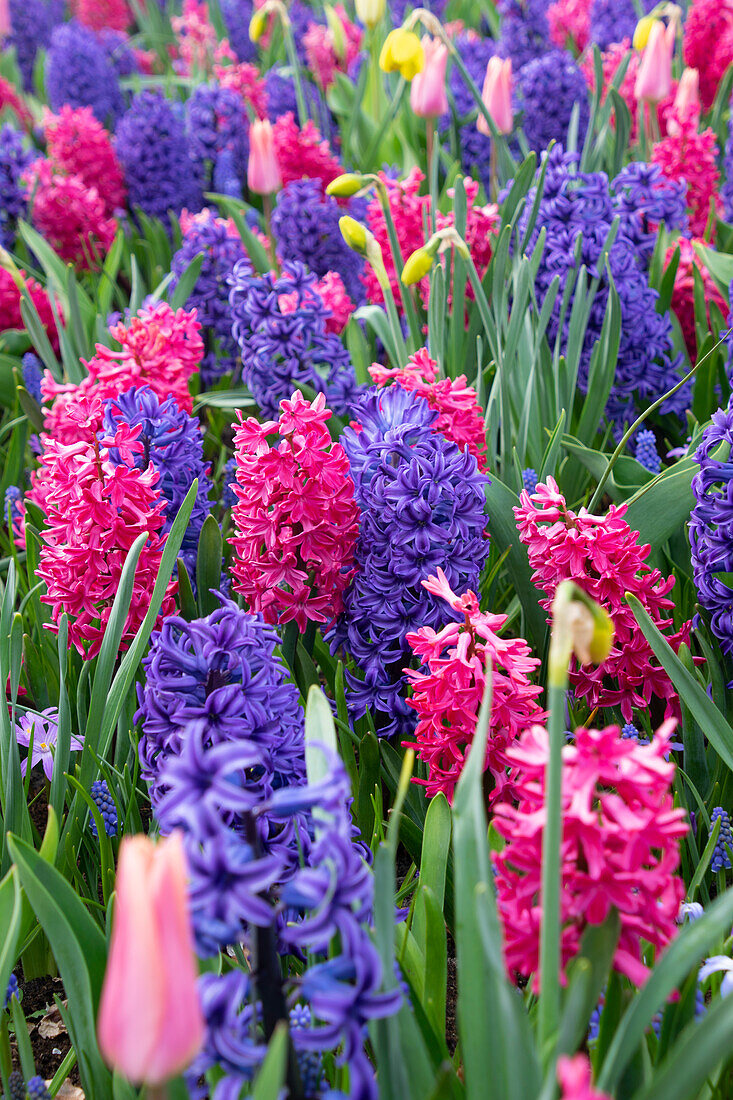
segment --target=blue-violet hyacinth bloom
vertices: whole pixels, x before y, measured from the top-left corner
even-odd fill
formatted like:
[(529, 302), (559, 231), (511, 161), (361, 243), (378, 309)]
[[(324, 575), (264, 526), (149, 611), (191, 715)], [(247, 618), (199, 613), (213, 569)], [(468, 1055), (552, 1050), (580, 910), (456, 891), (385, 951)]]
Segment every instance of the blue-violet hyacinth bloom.
[(26, 148), (22, 133), (5, 123), (0, 129), (0, 246), (10, 250), (14, 247), (17, 224), (18, 220), (26, 216), (28, 201), (28, 191), (22, 180), (24, 172), (36, 155)]
[(100, 123), (113, 129), (123, 107), (123, 100), (116, 72), (94, 33), (73, 19), (53, 30), (45, 68), (46, 91), (51, 108), (57, 113), (66, 103), (74, 108), (89, 106)]
[(515, 91), (516, 109), (522, 113), (521, 124), (530, 149), (538, 153), (546, 149), (552, 140), (566, 144), (572, 115), (576, 107), (578, 119), (577, 147), (582, 148), (590, 116), (589, 90), (585, 76), (568, 52), (563, 50), (554, 50), (528, 62), (518, 74)]
[(36, 58), (39, 50), (46, 49), (49, 45), (54, 28), (64, 20), (65, 0), (9, 0), (10, 32), (7, 44), (15, 47), (17, 63), (20, 71), (24, 90), (28, 92), (32, 91)]
[(248, 132), (249, 122), (243, 98), (232, 89), (212, 83), (197, 85), (186, 104), (186, 128), (188, 135), (190, 152), (196, 166), (200, 187), (205, 191), (212, 190), (216, 165), (222, 153), (226, 151), (230, 154), (229, 168), (240, 181), (246, 177), (249, 148)]

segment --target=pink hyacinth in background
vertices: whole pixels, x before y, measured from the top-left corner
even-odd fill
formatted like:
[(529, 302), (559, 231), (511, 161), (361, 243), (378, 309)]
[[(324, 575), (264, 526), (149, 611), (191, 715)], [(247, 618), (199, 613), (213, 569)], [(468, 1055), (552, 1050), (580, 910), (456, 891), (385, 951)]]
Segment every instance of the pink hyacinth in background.
[(671, 307), (679, 321), (691, 363), (695, 364), (697, 357), (697, 344), (695, 318), (694, 279), (694, 271), (697, 271), (702, 281), (708, 324), (710, 323), (710, 307), (713, 303), (719, 308), (724, 319), (728, 316), (728, 303), (718, 288), (707, 267), (698, 257), (694, 247), (695, 242), (681, 236), (669, 246), (665, 255), (664, 266), (668, 267), (678, 247), (680, 254), (671, 301)]
[(608, 1094), (599, 1092), (593, 1088), (591, 1066), (587, 1055), (578, 1054), (573, 1057), (561, 1056), (557, 1063), (557, 1078), (562, 1090), (561, 1100), (611, 1100)]
[(405, 368), (387, 368), (375, 362), (368, 370), (375, 384), (380, 387), (393, 380), (405, 390), (419, 394), (438, 414), (432, 429), (463, 448), (467, 447), (474, 456), (481, 470), (487, 470), (486, 439), (482, 413), (475, 389), (469, 386), (464, 374), (452, 379), (438, 379), (437, 361), (432, 358), (425, 347), (410, 355)]
[(108, 216), (126, 205), (126, 190), (122, 170), (114, 150), (110, 136), (88, 107), (74, 109), (65, 104), (57, 116), (45, 111), (43, 122), (44, 135), (46, 139), (48, 158), (57, 174), (77, 176), (86, 188), (96, 188)]
[(281, 402), (280, 420), (261, 423), (253, 418), (240, 419), (235, 435), (236, 482), (231, 486), (238, 499), (232, 511), (236, 534), (230, 540), (235, 552), (232, 568), (235, 589), (242, 593), (252, 611), (260, 611), (268, 622), (296, 622), (302, 633), (308, 622), (328, 623), (343, 609), (342, 595), (352, 575), (359, 516), (347, 457), (341, 445), (333, 442), (325, 422), (332, 416), (321, 393), (310, 403), (297, 391), (290, 400)]
[(116, 220), (106, 214), (104, 201), (95, 187), (87, 187), (79, 176), (56, 173), (50, 161), (40, 158), (29, 168), (26, 178), (29, 190), (33, 196), (32, 214), (35, 227), (64, 261), (74, 264), (80, 270), (94, 270), (99, 268), (114, 240), (117, 229)]
[[(121, 426), (114, 439), (99, 441), (102, 426), (103, 406), (99, 397), (80, 397), (67, 414), (77, 422), (79, 440), (69, 445), (43, 434), (39, 469), (33, 473), (30, 499), (42, 509), (46, 517), (38, 576), (47, 583), (41, 601), (50, 605), (55, 630), (63, 613), (69, 616), (69, 642), (87, 659), (98, 654), (129, 549), (141, 533), (148, 535), (137, 564), (130, 608), (123, 631), (123, 645), (130, 642), (147, 612), (163, 549), (164, 504), (156, 487), (159, 475), (150, 464), (145, 471), (109, 462), (106, 447), (112, 445), (132, 454), (142, 453), (142, 444), (136, 441), (142, 427)], [(171, 581), (160, 613), (165, 616), (173, 613), (175, 585)]]
[(406, 742), (428, 766), (428, 779), (423, 783), (430, 798), (441, 790), (451, 801), (474, 735), (478, 713), (484, 695), (486, 660), (491, 659), (493, 693), (485, 767), (492, 773), (494, 784), (490, 801), (514, 795), (514, 774), (506, 752), (527, 725), (544, 720), (545, 714), (536, 702), (543, 689), (528, 680), (540, 664), (523, 639), (499, 637), (508, 616), (480, 611), (478, 597), (471, 590), (459, 596), (452, 591), (442, 570), (422, 583), (428, 592), (443, 599), (464, 620), (450, 623), (438, 631), (428, 627), (407, 635), (407, 641), (427, 671), (404, 670), (414, 691), (407, 703), (419, 714), (414, 742)]
[[(660, 952), (677, 932), (676, 917), (686, 888), (677, 872), (680, 860), (679, 841), (687, 832), (686, 810), (675, 808), (670, 788), (676, 766), (667, 760), (674, 721), (669, 720), (646, 745), (622, 737), (618, 726), (576, 730), (575, 741), (562, 749), (561, 936), (562, 971), (577, 953), (585, 928), (603, 923), (613, 906), (619, 913), (621, 930), (613, 961), (613, 968), (640, 987), (649, 974), (643, 958), (642, 940)], [(506, 965), (511, 976), (534, 976), (533, 989), (540, 990), (539, 939), (542, 916), (541, 894), (542, 844), (545, 821), (545, 779), (548, 756), (548, 732), (538, 725), (524, 732), (517, 744), (507, 750), (507, 759), (518, 772), (515, 784), (518, 804), (497, 803), (493, 823), (506, 845), (494, 858), (498, 908), (504, 931)]]
[(631, 721), (633, 708), (647, 708), (653, 695), (666, 703), (665, 715), (677, 713), (677, 698), (673, 685), (652, 652), (624, 598), (627, 592), (635, 595), (675, 651), (689, 639), (690, 622), (685, 622), (677, 632), (670, 634), (672, 601), (667, 597), (674, 584), (674, 577), (664, 578), (658, 569), (650, 570), (646, 562), (651, 547), (638, 545), (638, 536), (623, 519), (627, 506), (611, 506), (605, 516), (594, 516), (583, 507), (577, 514), (569, 509), (553, 478), (548, 477), (546, 484), (539, 484), (533, 495), (524, 490), (514, 511), (521, 540), (527, 547), (533, 583), (546, 594), (540, 605), (549, 611), (560, 580), (571, 579), (609, 613), (614, 625), (614, 639), (609, 658), (596, 667), (572, 665), (569, 678), (577, 698), (583, 698), (589, 707), (619, 706), (626, 721)]

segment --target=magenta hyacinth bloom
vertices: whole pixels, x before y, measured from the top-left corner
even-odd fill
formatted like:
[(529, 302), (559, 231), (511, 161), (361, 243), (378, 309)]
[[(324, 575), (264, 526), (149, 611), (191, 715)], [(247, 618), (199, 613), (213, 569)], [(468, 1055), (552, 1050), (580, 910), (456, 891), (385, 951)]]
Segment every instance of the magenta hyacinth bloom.
[[(28, 712), (21, 717), (16, 725), (16, 739), (19, 746), (29, 748), (33, 730), (33, 745), (31, 757), (31, 769), (38, 763), (42, 763), (46, 778), (51, 782), (53, 771), (53, 765), (57, 742), (58, 726), (58, 712), (56, 707), (49, 707), (39, 713)], [(70, 747), (72, 752), (79, 751), (83, 748), (84, 738), (71, 734)], [(27, 758), (21, 762), (21, 774), (25, 778), (28, 762)]]

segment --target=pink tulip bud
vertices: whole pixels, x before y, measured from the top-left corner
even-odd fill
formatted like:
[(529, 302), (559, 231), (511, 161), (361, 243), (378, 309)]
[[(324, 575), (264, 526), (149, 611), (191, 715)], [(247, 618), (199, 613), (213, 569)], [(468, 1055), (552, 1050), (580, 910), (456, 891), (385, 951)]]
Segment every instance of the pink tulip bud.
[(156, 843), (143, 834), (123, 839), (120, 850), (116, 884), (116, 897), (111, 941), (98, 1018), (98, 1041), (105, 1061), (135, 1084), (158, 1085), (186, 1069), (202, 1045), (204, 1025), (197, 989), (197, 970), (186, 898), (186, 865), (180, 833)]
[[(504, 59), (494, 56), (488, 62), (482, 93), (482, 100), (499, 134), (509, 134), (513, 127), (513, 116), (511, 99), (512, 87), (512, 66), (511, 59)], [(491, 132), (485, 118), (480, 113), (477, 122), (477, 129), (488, 137)]]
[(449, 111), (446, 90), (446, 71), (448, 56), (447, 47), (438, 39), (426, 36), (422, 39), (425, 61), (423, 69), (415, 75), (411, 83), (410, 98), (411, 107), (416, 116), (426, 118), (436, 118)]
[(268, 195), (279, 190), (282, 185), (282, 179), (275, 151), (273, 131), (269, 120), (256, 120), (250, 125), (249, 135), (248, 186), (250, 191), (257, 194)]
[(699, 91), (699, 74), (697, 69), (685, 68), (681, 76), (673, 104), (675, 112), (682, 117), (699, 119), (701, 111), (701, 103)]
[(672, 60), (675, 38), (675, 30), (672, 24), (666, 27), (661, 21), (655, 19), (640, 62), (635, 84), (634, 94), (637, 99), (657, 103), (666, 98), (670, 93), (672, 85)]

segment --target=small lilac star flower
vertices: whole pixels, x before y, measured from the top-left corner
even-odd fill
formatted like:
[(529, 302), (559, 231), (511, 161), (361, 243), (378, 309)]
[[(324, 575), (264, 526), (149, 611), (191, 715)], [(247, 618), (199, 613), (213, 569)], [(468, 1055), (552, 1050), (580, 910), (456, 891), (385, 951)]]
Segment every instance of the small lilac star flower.
[[(53, 762), (57, 743), (58, 725), (58, 712), (56, 707), (49, 707), (39, 713), (28, 712), (21, 717), (16, 727), (16, 739), (19, 746), (29, 748), (32, 730), (33, 732), (33, 745), (31, 761), (31, 768), (41, 762), (46, 776), (50, 782), (53, 772)], [(83, 747), (83, 738), (71, 734), (70, 751), (80, 751)], [(25, 778), (28, 760), (21, 761), (21, 773)]]

